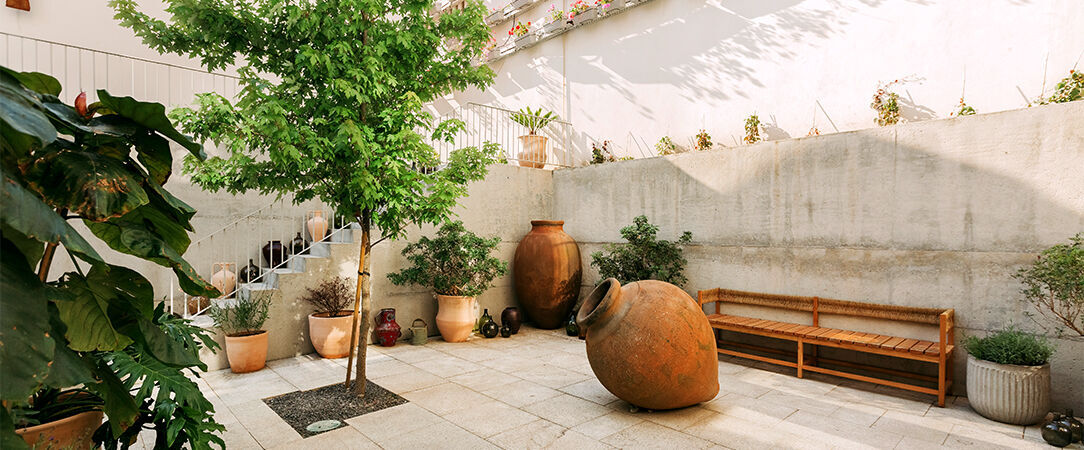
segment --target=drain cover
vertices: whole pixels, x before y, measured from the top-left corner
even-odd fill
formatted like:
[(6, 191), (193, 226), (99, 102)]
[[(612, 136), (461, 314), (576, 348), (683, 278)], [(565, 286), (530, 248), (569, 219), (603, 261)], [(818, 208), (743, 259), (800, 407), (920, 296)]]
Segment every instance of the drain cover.
[(307, 426), (306, 430), (312, 433), (318, 433), (327, 431), (332, 430), (341, 426), (342, 422), (338, 420), (322, 420), (313, 423)]

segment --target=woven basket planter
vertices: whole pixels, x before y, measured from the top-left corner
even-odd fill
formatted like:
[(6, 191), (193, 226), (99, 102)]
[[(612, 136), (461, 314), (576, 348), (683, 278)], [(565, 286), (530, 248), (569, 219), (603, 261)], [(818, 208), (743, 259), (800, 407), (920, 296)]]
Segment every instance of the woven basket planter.
[(1038, 366), (1025, 366), (998, 364), (990, 361), (980, 360), (968, 354), (966, 382), (967, 397), (972, 408), (986, 418), (1000, 422), (1019, 425), (1028, 425), (1036, 423), (1043, 419), (1049, 411), (1051, 381), (1049, 364)]

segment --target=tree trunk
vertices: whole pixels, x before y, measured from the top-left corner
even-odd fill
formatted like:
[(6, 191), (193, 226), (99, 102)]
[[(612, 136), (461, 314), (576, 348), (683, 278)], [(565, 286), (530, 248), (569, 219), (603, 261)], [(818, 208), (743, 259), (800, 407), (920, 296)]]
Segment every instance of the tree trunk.
[[(365, 365), (369, 332), (371, 327), (371, 276), (369, 271), (371, 246), (370, 228), (367, 220), (360, 220), (362, 229), (361, 246), (359, 258), (358, 276), (352, 325), (352, 345), (356, 345), (357, 355), (356, 363), (353, 360), (353, 350), (348, 363), (347, 384), (358, 397), (364, 396), (366, 383)], [(350, 369), (356, 364), (356, 376), (354, 383), (350, 385)], [(359, 309), (360, 313), (361, 327), (358, 331)]]

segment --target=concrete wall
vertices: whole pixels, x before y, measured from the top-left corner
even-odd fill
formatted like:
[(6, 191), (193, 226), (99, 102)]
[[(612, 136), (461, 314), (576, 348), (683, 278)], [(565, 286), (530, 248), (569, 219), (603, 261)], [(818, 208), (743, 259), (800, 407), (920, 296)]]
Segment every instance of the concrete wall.
[[(590, 262), (589, 254), (608, 242), (621, 241), (618, 230), (642, 213), (661, 228), (661, 238), (674, 239), (683, 231), (691, 231), (694, 243), (684, 252), (689, 262), (687, 291), (721, 287), (762, 292), (830, 297), (909, 306), (956, 308), (959, 337), (1015, 325), (1035, 331), (1012, 273), (1033, 260), (1036, 253), (1084, 230), (1084, 101), (962, 118), (933, 121), (681, 155), (554, 171), (555, 197), (553, 218), (566, 221), (565, 230), (580, 242), (586, 268)], [(1055, 406), (1084, 408), (1084, 339), (1053, 339), (1059, 348), (1053, 360)], [(933, 330), (840, 321), (861, 331), (927, 336)], [(964, 352), (959, 352), (956, 368), (957, 393), (963, 393)], [(599, 277), (593, 268), (585, 271), (585, 285), (592, 285)], [(765, 318), (783, 318), (778, 312), (763, 312)]]
[[(1022, 108), (1044, 90), (1048, 91), (1079, 62), (1084, 39), (1078, 25), (1084, 22), (1084, 3), (1072, 0), (864, 0), (655, 0), (650, 3), (572, 31), (491, 64), (498, 77), (490, 89), (454, 95), (436, 104), (445, 111), (469, 101), (508, 107), (544, 106), (572, 123), (578, 133), (581, 156), (589, 156), (588, 141), (610, 140), (624, 153), (639, 157), (654, 154), (653, 145), (664, 134), (687, 147), (699, 129), (705, 129), (717, 143), (735, 147), (741, 140), (744, 118), (755, 112), (768, 127), (768, 139), (805, 136), (814, 125), (823, 133), (861, 129), (875, 125), (869, 103), (878, 83), (913, 75), (921, 80), (899, 87), (904, 118), (914, 121), (947, 116), (962, 96), (982, 113)], [(544, 1), (516, 19), (541, 24), (550, 5), (567, 5), (571, 0)], [(504, 42), (512, 22), (493, 29), (497, 42)], [(487, 0), (489, 6), (504, 6), (506, 0)]]

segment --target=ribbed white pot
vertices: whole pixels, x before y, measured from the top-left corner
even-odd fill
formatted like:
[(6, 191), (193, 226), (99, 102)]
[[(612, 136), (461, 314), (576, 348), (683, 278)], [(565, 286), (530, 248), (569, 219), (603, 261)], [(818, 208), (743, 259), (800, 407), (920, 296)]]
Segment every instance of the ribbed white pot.
[(1050, 395), (1051, 381), (1049, 364), (1034, 366), (1005, 365), (977, 359), (968, 354), (967, 366), (966, 387), (969, 404), (976, 412), (989, 419), (1009, 424), (1026, 425), (1037, 423), (1047, 415), (1050, 409)]

